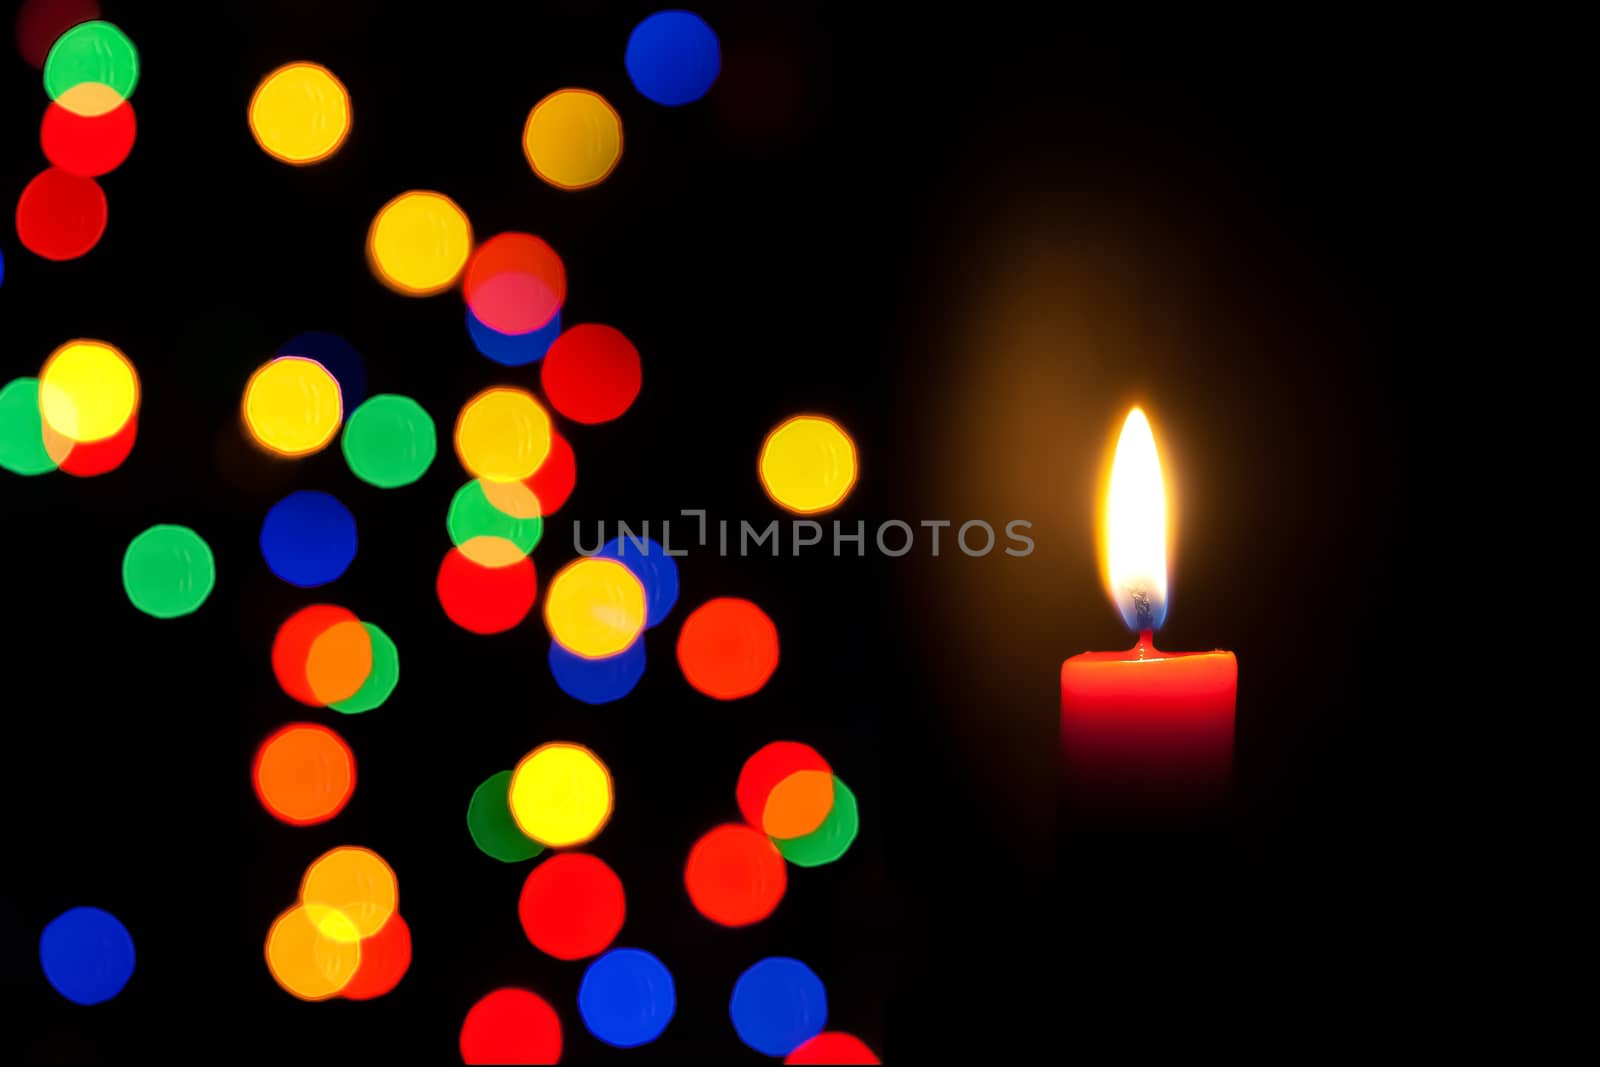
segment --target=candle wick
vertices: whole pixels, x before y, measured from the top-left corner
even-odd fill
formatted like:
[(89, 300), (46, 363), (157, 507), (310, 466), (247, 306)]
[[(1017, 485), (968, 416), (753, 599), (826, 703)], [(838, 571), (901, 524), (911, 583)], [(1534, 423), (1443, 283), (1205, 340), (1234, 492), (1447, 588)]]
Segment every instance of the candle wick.
[(1131, 594), (1140, 631), (1148, 631), (1153, 629), (1153, 608), (1150, 596), (1146, 591), (1135, 590)]

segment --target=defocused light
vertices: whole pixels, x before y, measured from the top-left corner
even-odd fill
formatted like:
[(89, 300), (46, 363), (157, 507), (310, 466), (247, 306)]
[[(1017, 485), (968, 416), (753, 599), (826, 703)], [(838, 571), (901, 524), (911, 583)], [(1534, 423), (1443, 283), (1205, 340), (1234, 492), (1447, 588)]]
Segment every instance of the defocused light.
[(624, 651), (613, 656), (595, 659), (579, 656), (566, 650), (552, 639), (548, 659), (552, 674), (558, 686), (571, 697), (588, 704), (598, 705), (619, 700), (632, 691), (642, 676), (646, 665), (645, 644), (642, 638), (637, 640)]
[(546, 517), (552, 515), (564, 505), (575, 487), (576, 473), (575, 455), (569, 441), (552, 426), (550, 451), (537, 471), (524, 482), (533, 493), (539, 502), (541, 514)]
[(521, 831), (510, 812), (509, 793), (513, 771), (505, 770), (492, 775), (476, 788), (469, 803), (467, 818), (469, 833), (478, 849), (490, 857), (505, 863), (521, 862), (539, 855), (545, 848)]
[(80, 257), (95, 247), (107, 227), (108, 209), (105, 194), (95, 179), (73, 175), (56, 167), (50, 167), (30, 181), (19, 198), (16, 214), (17, 235), (23, 245), (38, 256), (53, 261), (64, 261)]
[(68, 91), (81, 84), (92, 83), (109, 88), (112, 92), (96, 98), (110, 105), (81, 111), (90, 115), (106, 111), (131, 97), (139, 79), (139, 55), (131, 40), (118, 28), (111, 23), (99, 20), (80, 23), (63, 33), (50, 48), (43, 69), (45, 87), (51, 99), (60, 102)]
[(825, 417), (805, 415), (790, 418), (773, 430), (763, 444), (758, 465), (761, 482), (773, 501), (788, 510), (802, 514), (824, 512), (838, 505), (850, 491), (857, 477), (857, 456), (853, 441), (837, 423)]
[(279, 916), (268, 932), (265, 948), (268, 969), (275, 981), (289, 993), (302, 1000), (314, 1001), (327, 999), (339, 993), (352, 979), (360, 965), (361, 948), (354, 923), (346, 915), (323, 907), (315, 922), (308, 907), (298, 904)]
[(40, 424), (46, 450), (64, 473), (77, 477), (91, 477), (108, 473), (118, 468), (128, 458), (137, 439), (139, 419), (137, 415), (128, 420), (117, 434), (104, 440), (88, 443), (76, 443), (52, 430), (48, 425)]
[(864, 1042), (852, 1035), (841, 1032), (824, 1032), (798, 1046), (783, 1061), (785, 1065), (876, 1065), (882, 1062)]
[(501, 233), (482, 244), (473, 254), (463, 276), (463, 296), (472, 315), (485, 326), (500, 333), (527, 337), (529, 345), (554, 322), (566, 298), (567, 282), (564, 263), (547, 242), (526, 232)]
[(318, 363), (333, 376), (339, 386), (343, 409), (351, 412), (364, 402), (366, 379), (364, 363), (359, 353), (348, 340), (336, 334), (323, 331), (308, 331), (296, 335), (278, 347), (274, 353), (274, 357), (295, 356), (310, 359)]
[[(484, 481), (475, 478), (457, 491), (447, 512), (446, 525), (452, 542), (474, 562), (486, 567), (508, 566), (532, 552), (543, 535), (543, 520), (537, 513), (525, 519), (503, 511), (489, 498)], [(520, 489), (536, 507), (532, 492), (521, 482), (505, 483), (508, 489)]]
[(16, 37), (19, 50), (25, 62), (37, 69), (42, 68), (51, 47), (59, 37), (74, 26), (81, 23), (99, 19), (102, 13), (96, 0), (25, 0), (18, 13), (16, 21)]
[(367, 252), (372, 268), (382, 283), (407, 296), (428, 296), (448, 289), (462, 272), (472, 248), (472, 229), (464, 212), (448, 197), (432, 191), (410, 191), (395, 198), (379, 210), (368, 233)]
[(371, 639), (365, 627), (356, 621), (342, 621), (334, 623), (315, 637), (306, 658), (305, 673), (308, 686), (321, 706), (352, 698), (361, 688), (372, 672), (372, 656)]
[(549, 416), (529, 392), (509, 387), (494, 387), (479, 393), (463, 406), (456, 423), (454, 439), (458, 457), (463, 467), (472, 475), (492, 481), (517, 481), (533, 476), (549, 452), (551, 433)]
[(613, 786), (609, 771), (594, 753), (579, 745), (553, 741), (537, 748), (522, 759), (513, 772), (508, 800), (515, 822), (522, 832), (549, 848), (575, 847), (595, 838), (609, 819), (613, 808)]
[(510, 482), (494, 482), (477, 479), (486, 501), (494, 508), (509, 517), (524, 520), (543, 517), (538, 497), (529, 487), (526, 480)]
[(307, 673), (308, 660), (315, 642), (325, 633), (340, 623), (359, 624), (357, 617), (345, 608), (329, 604), (314, 604), (297, 611), (279, 627), (272, 648), (272, 663), (275, 676), (286, 694), (301, 703), (316, 707), (324, 705), (310, 686)]
[(786, 890), (786, 870), (782, 856), (772, 842), (761, 832), (740, 824), (729, 823), (714, 828), (701, 837), (692, 848), (685, 869), (685, 884), (692, 903), (701, 914), (717, 924), (733, 927), (747, 925), (766, 919), (780, 903)]
[(815, 831), (823, 824), (834, 803), (833, 774), (824, 770), (801, 770), (788, 775), (770, 793), (763, 811), (761, 828), (768, 836), (778, 840), (799, 838)]
[(566, 190), (582, 189), (602, 182), (616, 166), (622, 153), (623, 143), (621, 120), (614, 108), (598, 93), (582, 89), (562, 89), (544, 98), (530, 112), (523, 135), (524, 152), (535, 173), (548, 184)]
[(721, 70), (720, 46), (716, 34), (700, 16), (687, 11), (669, 10), (649, 15), (637, 25), (630, 36), (625, 53), (625, 67), (635, 88), (648, 99), (664, 106), (679, 106), (699, 100), (709, 91)]
[(614, 1047), (629, 1048), (641, 1046), (657, 1039), (672, 1019), (676, 1005), (675, 988), (671, 974), (657, 957), (640, 949), (620, 948), (608, 951), (589, 966), (580, 984), (578, 999), (579, 1012), (589, 1032), (599, 1040)]
[(562, 853), (543, 860), (530, 871), (519, 897), (518, 912), (525, 933), (533, 946), (558, 959), (574, 960), (596, 955), (610, 946), (623, 925), (626, 910), (623, 884), (607, 864), (595, 856), (582, 853)]
[(610, 326), (586, 323), (575, 326), (563, 333), (551, 346), (541, 368), (541, 383), (548, 401), (557, 412), (579, 423), (596, 424), (612, 420), (623, 414), (638, 395), (641, 383), (640, 357), (637, 349), (621, 332)]
[(767, 744), (753, 754), (742, 767), (736, 789), (737, 802), (742, 816), (752, 828), (763, 828), (764, 816), (771, 793), (783, 780), (798, 772), (809, 770), (831, 773), (831, 766), (812, 746), (792, 741), (776, 741)]
[(215, 586), (216, 576), (214, 557), (207, 543), (196, 533), (187, 527), (163, 524), (150, 527), (131, 541), (125, 553), (122, 569), (123, 584), (131, 603), (140, 610), (157, 618), (168, 619), (191, 614), (202, 605)]
[(632, 645), (643, 630), (647, 612), (643, 585), (628, 567), (615, 560), (596, 558), (579, 558), (561, 569), (551, 581), (545, 605), (545, 620), (551, 636), (569, 651), (581, 656), (598, 658), (616, 655)]
[(697, 690), (716, 699), (731, 700), (752, 695), (763, 687), (776, 668), (779, 660), (778, 633), (770, 618), (751, 601), (735, 598), (716, 598), (702, 605), (685, 620), (677, 645), (677, 657), (686, 680)]
[(50, 985), (69, 1001), (83, 1005), (103, 1003), (118, 995), (132, 976), (135, 963), (134, 943), (124, 923), (100, 908), (80, 906), (67, 910), (46, 925), (40, 937), (39, 952), (41, 966)]
[(138, 377), (127, 357), (113, 346), (95, 340), (77, 340), (58, 347), (46, 361), (39, 375), (39, 398), (42, 417), (46, 426), (76, 443), (96, 442), (115, 436), (138, 410), (140, 389)]
[(406, 974), (412, 958), (412, 945), (409, 926), (400, 914), (396, 911), (377, 933), (360, 942), (361, 956), (355, 973), (340, 991), (340, 995), (350, 1000), (370, 1000), (390, 992)]
[(41, 147), (49, 162), (67, 173), (83, 177), (97, 177), (110, 172), (127, 159), (137, 139), (137, 122), (131, 102), (123, 101), (110, 111), (94, 116), (79, 115), (56, 101), (48, 106), (40, 128)]
[(308, 867), (301, 886), (300, 903), (307, 908), (312, 921), (325, 936), (337, 942), (371, 937), (380, 931), (397, 909), (398, 889), (394, 872), (384, 860), (371, 850), (353, 846), (341, 846), (323, 854)]
[(301, 489), (284, 497), (268, 511), (260, 532), (259, 543), (262, 554), (270, 570), (279, 578), (300, 588), (310, 588), (330, 583), (343, 575), (353, 561), (357, 551), (357, 531), (354, 516), (338, 499), (324, 492)]
[(371, 622), (361, 622), (368, 635), (371, 652), (371, 671), (356, 693), (347, 699), (332, 701), (328, 705), (331, 709), (344, 714), (364, 713), (382, 705), (392, 693), (397, 684), (399, 675), (399, 661), (397, 647), (384, 631)]
[(0, 467), (21, 476), (34, 476), (54, 470), (58, 465), (45, 445), (39, 401), (39, 386), (36, 378), (22, 377), (12, 380), (0, 389)]
[(313, 164), (329, 157), (341, 147), (349, 133), (351, 122), (350, 97), (343, 83), (322, 65), (309, 62), (296, 62), (280, 67), (267, 75), (258, 86), (249, 102), (248, 119), (252, 135), (263, 150), (278, 160), (296, 165)]
[(326, 447), (338, 430), (343, 415), (342, 396), (337, 380), (320, 364), (304, 357), (290, 356), (272, 359), (255, 371), (246, 386), (243, 401), (243, 415), (248, 432), (265, 449), (283, 456), (296, 457), (312, 454)]
[(360, 479), (380, 488), (397, 488), (414, 483), (425, 474), (436, 456), (437, 444), (435, 425), (431, 417), (414, 399), (398, 395), (380, 394), (369, 399), (354, 411), (346, 423), (342, 441), (342, 449), (352, 472)]
[(252, 778), (258, 799), (270, 815), (292, 825), (310, 825), (327, 821), (339, 813), (353, 795), (356, 771), (353, 753), (347, 743), (329, 728), (314, 723), (295, 723), (278, 730), (261, 745), (255, 757)]
[(619, 536), (606, 544), (596, 553), (597, 557), (615, 559), (629, 568), (640, 581), (644, 589), (647, 608), (646, 627), (653, 627), (662, 622), (676, 604), (679, 592), (679, 581), (677, 565), (660, 544), (651, 539)]
[(471, 632), (486, 635), (510, 630), (525, 619), (536, 599), (537, 579), (533, 561), (526, 556), (507, 566), (485, 567), (475, 562), (460, 550), (452, 548), (443, 559), (436, 581), (436, 593), (447, 616), (459, 626)]
[(742, 974), (736, 982), (730, 1004), (730, 1014), (735, 1031), (746, 1045), (767, 1056), (785, 1056), (823, 1031), (827, 1018), (827, 997), (821, 979), (801, 961), (785, 957), (770, 957), (760, 961)]
[(801, 837), (784, 840), (775, 840), (775, 845), (787, 861), (801, 867), (815, 867), (834, 862), (843, 856), (855, 839), (859, 829), (858, 805), (854, 795), (836, 775), (833, 781), (833, 805), (827, 817), (816, 831)]
[(553, 1008), (542, 998), (526, 990), (515, 988), (501, 988), (487, 995), (474, 1004), (464, 1020), (459, 1041), (460, 1051), (465, 1064), (557, 1064), (562, 1050), (562, 1034), (559, 1018)]
[(523, 366), (540, 360), (561, 331), (561, 322), (559, 310), (544, 326), (530, 332), (518, 334), (506, 333), (482, 323), (470, 306), (465, 310), (468, 335), (479, 352), (491, 360), (505, 366)]

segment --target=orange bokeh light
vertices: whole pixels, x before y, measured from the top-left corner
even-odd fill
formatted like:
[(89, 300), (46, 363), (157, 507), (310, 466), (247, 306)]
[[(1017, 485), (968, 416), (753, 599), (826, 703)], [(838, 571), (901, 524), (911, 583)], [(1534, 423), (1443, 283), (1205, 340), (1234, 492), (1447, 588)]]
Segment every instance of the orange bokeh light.
[(258, 799), (271, 816), (292, 825), (310, 825), (327, 821), (339, 813), (353, 796), (356, 774), (354, 756), (348, 744), (334, 731), (322, 725), (310, 723), (295, 723), (278, 730), (261, 745), (255, 758), (252, 777)]
[(778, 665), (779, 647), (777, 628), (763, 610), (750, 601), (736, 598), (719, 598), (706, 602), (685, 620), (677, 645), (677, 657), (686, 680), (697, 690), (718, 700), (732, 700), (752, 695), (763, 687)]

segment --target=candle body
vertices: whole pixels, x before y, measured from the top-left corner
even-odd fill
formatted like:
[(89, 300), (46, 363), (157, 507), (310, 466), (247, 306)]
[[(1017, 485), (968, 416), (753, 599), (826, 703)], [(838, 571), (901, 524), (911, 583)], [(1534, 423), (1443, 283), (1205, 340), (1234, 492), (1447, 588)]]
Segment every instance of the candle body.
[(1166, 654), (1155, 649), (1146, 633), (1132, 650), (1112, 653), (1085, 653), (1066, 660), (1061, 671), (1061, 737), (1065, 794), (1079, 810), (1142, 812), (1200, 811), (1214, 808), (1225, 800), (1232, 770), (1237, 664), (1232, 652)]

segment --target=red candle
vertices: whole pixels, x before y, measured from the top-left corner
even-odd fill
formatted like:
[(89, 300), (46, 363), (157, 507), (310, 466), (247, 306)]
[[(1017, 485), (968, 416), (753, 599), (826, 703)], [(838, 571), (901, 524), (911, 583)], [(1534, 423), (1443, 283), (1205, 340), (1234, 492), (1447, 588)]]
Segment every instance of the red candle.
[(1082, 809), (1168, 812), (1210, 809), (1225, 797), (1231, 774), (1237, 665), (1232, 652), (1166, 653), (1154, 648), (1153, 633), (1164, 621), (1167, 609), (1166, 500), (1158, 453), (1148, 420), (1137, 407), (1127, 417), (1116, 448), (1102, 528), (1103, 568), (1109, 592), (1129, 629), (1140, 636), (1132, 649), (1122, 652), (1087, 652), (1068, 659), (1061, 668), (1061, 730), (1065, 792)]

